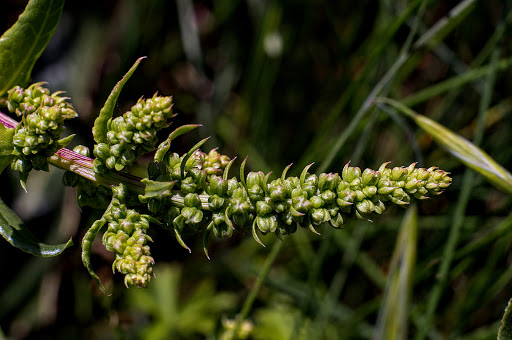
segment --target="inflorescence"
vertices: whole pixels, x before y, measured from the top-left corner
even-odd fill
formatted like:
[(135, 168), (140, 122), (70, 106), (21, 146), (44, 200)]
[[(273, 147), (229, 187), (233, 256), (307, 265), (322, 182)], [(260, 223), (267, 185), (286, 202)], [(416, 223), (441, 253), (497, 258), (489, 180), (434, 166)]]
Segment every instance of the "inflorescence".
[[(105, 248), (115, 254), (113, 269), (125, 275), (124, 283), (128, 286), (145, 287), (152, 277), (154, 261), (150, 254), (148, 230), (151, 225), (157, 225), (174, 232), (178, 242), (190, 251), (181, 236), (185, 232), (203, 232), (204, 251), (208, 257), (207, 244), (211, 232), (217, 237), (230, 237), (234, 231), (251, 232), (255, 240), (261, 244), (258, 234), (275, 233), (277, 237), (293, 233), (300, 227), (306, 227), (317, 234), (316, 227), (326, 222), (338, 229), (350, 218), (369, 220), (383, 213), (390, 204), (406, 206), (414, 199), (423, 199), (439, 194), (450, 185), (451, 179), (448, 173), (435, 167), (416, 169), (416, 162), (407, 167), (388, 168), (386, 162), (377, 170), (357, 168), (346, 164), (341, 173), (322, 173), (318, 175), (309, 173), (310, 165), (305, 167), (299, 177), (287, 176), (290, 166), (286, 167), (279, 178), (271, 180), (270, 175), (260, 171), (245, 173), (245, 161), (241, 164), (240, 177), (228, 177), (233, 160), (214, 149), (207, 153), (199, 149), (206, 140), (197, 143), (187, 154), (181, 155), (169, 151), (172, 139), (198, 126), (181, 126), (170, 134), (168, 139), (157, 147), (157, 132), (170, 125), (172, 116), (172, 97), (162, 97), (155, 94), (152, 98), (139, 100), (130, 110), (121, 116), (105, 120), (104, 130), (106, 138), (97, 141), (93, 151), (95, 158), (91, 165), (94, 172), (100, 176), (121, 171), (135, 162), (141, 154), (156, 150), (154, 160), (148, 167), (148, 178), (143, 179), (144, 193), (137, 196), (122, 183), (111, 187), (102, 187), (68, 170), (64, 176), (64, 184), (77, 187), (79, 205), (90, 205), (96, 208), (108, 206), (100, 220), (96, 221), (86, 234), (82, 243), (84, 264), (103, 290), (102, 286), (90, 265), (89, 254), (92, 241), (104, 225), (108, 226), (102, 237)], [(76, 112), (60, 93), (51, 94), (40, 82), (25, 89), (16, 87), (9, 91), (8, 108), (23, 119), (15, 131), (12, 169), (20, 171), (23, 185), (31, 169), (48, 170), (47, 158), (69, 142), (70, 138), (59, 139), (65, 119), (76, 117)], [(89, 149), (80, 145), (73, 150), (84, 156), (89, 156)]]
[(77, 117), (76, 111), (67, 101), (68, 97), (60, 97), (61, 92), (50, 93), (43, 83), (34, 83), (26, 89), (17, 86), (8, 91), (8, 110), (21, 118), (21, 123), (17, 126), (13, 139), (14, 149), (12, 153), (16, 157), (11, 164), (12, 169), (20, 172), (20, 178), (24, 188), (29, 173), (31, 169), (48, 171), (48, 165), (47, 158), (70, 142), (73, 136), (62, 139), (59, 138), (64, 129), (64, 120)]

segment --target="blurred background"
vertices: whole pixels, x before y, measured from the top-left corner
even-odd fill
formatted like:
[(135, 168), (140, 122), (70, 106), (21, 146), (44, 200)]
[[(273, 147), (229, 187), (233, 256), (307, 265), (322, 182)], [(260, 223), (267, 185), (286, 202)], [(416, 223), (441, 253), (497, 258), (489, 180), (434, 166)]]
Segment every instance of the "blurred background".
[[(72, 145), (94, 146), (90, 129), (110, 90), (139, 56), (147, 56), (121, 93), (116, 113), (123, 114), (142, 96), (173, 95), (175, 117), (173, 126), (196, 123), (204, 125), (173, 143), (175, 151), (183, 154), (201, 138), (213, 136), (203, 148), (204, 152), (218, 146), (221, 153), (242, 159), (248, 156), (248, 170), (279, 173), (293, 161), (289, 174), (298, 175), (307, 164), (314, 162), (311, 172), (341, 172), (344, 164), (377, 169), (385, 161), (397, 166), (418, 162), (421, 167), (437, 166), (452, 173), (454, 183), (442, 196), (418, 203), (416, 257), (408, 287), (399, 297), (409, 300), (406, 327), (410, 339), (495, 339), (503, 311), (512, 293), (510, 198), (476, 175), (463, 182), (465, 167), (407, 119), (371, 104), (376, 95), (392, 97), (471, 140), (483, 126), (482, 148), (507, 169), (512, 169), (511, 80), (510, 1), (401, 1), (226, 0), (204, 1), (182, 0), (106, 0), (102, 1), (67, 1), (54, 37), (34, 68), (33, 81), (46, 81), (52, 91), (65, 90), (80, 116), (68, 124), (67, 132), (77, 134)], [(53, 259), (35, 258), (4, 243), (0, 244), (0, 328), (7, 339), (220, 339), (240, 310), (276, 240), (272, 235), (261, 237), (267, 248), (263, 248), (248, 235), (236, 235), (228, 240), (210, 239), (210, 262), (201, 251), (201, 235), (188, 235), (185, 242), (194, 250), (189, 255), (167, 231), (151, 228), (156, 277), (145, 290), (124, 288), (121, 276), (111, 274), (112, 255), (99, 242), (93, 246), (93, 267), (114, 295), (105, 297), (93, 283), (81, 261), (79, 244), (85, 231), (102, 212), (76, 206), (74, 189), (62, 187), (60, 170), (53, 169), (48, 173), (31, 173), (27, 193), (21, 190), (16, 174), (8, 170), (1, 175), (3, 200), (12, 207), (37, 236), (49, 243), (60, 243), (72, 237), (76, 245)], [(405, 210), (394, 207), (373, 222), (350, 221), (342, 231), (322, 226), (319, 237), (305, 229), (287, 238), (246, 322), (250, 339), (379, 339), (386, 287)], [(0, 5), (0, 32), (14, 24), (27, 1), (3, 0)], [(438, 273), (454, 223), (461, 226), (446, 280), (439, 286)], [(463, 183), (470, 183), (471, 189), (463, 196)], [(489, 74), (495, 75), (489, 94)], [(141, 174), (143, 164), (131, 171)], [(489, 104), (481, 106), (487, 94)]]

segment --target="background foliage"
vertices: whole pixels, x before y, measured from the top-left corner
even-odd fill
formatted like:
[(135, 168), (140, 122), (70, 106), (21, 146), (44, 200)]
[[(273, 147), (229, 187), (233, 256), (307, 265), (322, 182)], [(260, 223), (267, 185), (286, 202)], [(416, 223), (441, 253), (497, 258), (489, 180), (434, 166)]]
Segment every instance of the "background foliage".
[[(33, 81), (47, 81), (52, 90), (66, 90), (81, 117), (68, 124), (68, 132), (78, 134), (73, 142), (92, 146), (91, 124), (111, 89), (138, 56), (148, 56), (123, 90), (116, 113), (123, 113), (142, 95), (149, 98), (154, 92), (175, 97), (176, 125), (198, 123), (204, 124), (172, 145), (184, 153), (200, 138), (212, 136), (205, 148), (219, 147), (222, 153), (247, 159), (250, 170), (279, 171), (293, 161), (292, 175), (314, 160), (313, 171), (339, 171), (350, 159), (355, 166), (378, 168), (383, 161), (402, 166), (418, 160), (420, 166), (437, 166), (452, 173), (453, 184), (444, 195), (417, 205), (417, 219), (396, 208), (372, 223), (358, 221), (349, 223), (342, 232), (323, 228), (319, 237), (304, 229), (286, 240), (249, 316), (252, 339), (356, 339), (383, 338), (399, 329), (416, 339), (495, 339), (503, 311), (512, 293), (510, 199), (476, 174), (465, 175), (466, 168), (407, 120), (391, 111), (369, 105), (377, 95), (394, 98), (471, 140), (480, 133), (480, 146), (507, 169), (512, 169), (510, 78), (510, 5), (508, 1), (361, 1), (357, 2), (232, 0), (123, 1), (67, 2), (57, 32), (33, 70)], [(82, 266), (78, 246), (65, 250), (65, 255), (50, 259), (35, 258), (5, 244), (0, 249), (0, 269), (5, 279), (0, 282), (0, 326), (6, 337), (17, 339), (93, 339), (169, 339), (220, 338), (240, 309), (275, 241), (271, 236), (261, 238), (268, 248), (262, 248), (248, 235), (239, 235), (228, 240), (210, 240), (210, 262), (204, 256), (198, 235), (187, 236), (186, 241), (193, 251), (191, 255), (179, 246), (172, 235), (155, 229), (152, 235), (157, 277), (146, 290), (122, 288), (122, 279), (111, 275), (110, 256), (99, 243), (93, 247), (93, 263), (104, 283), (115, 287), (113, 297), (103, 297)], [(28, 181), (28, 194), (20, 191), (16, 175), (8, 170), (2, 174), (2, 197), (39, 237), (55, 244), (72, 236), (76, 243), (99, 213), (85, 208), (80, 216), (72, 190), (60, 185), (61, 171), (54, 169), (49, 173), (33, 173)], [(9, 0), (2, 3), (0, 31), (12, 26), (26, 2)], [(454, 247), (452, 263), (445, 261), (450, 243)], [(385, 325), (398, 324), (389, 334)]]

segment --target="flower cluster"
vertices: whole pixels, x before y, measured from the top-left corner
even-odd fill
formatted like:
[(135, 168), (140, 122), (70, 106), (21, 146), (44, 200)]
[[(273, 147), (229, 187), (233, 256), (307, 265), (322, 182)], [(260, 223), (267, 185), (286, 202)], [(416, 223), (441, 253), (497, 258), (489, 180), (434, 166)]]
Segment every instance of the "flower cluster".
[(69, 118), (73, 118), (77, 116), (76, 112), (72, 106), (68, 101), (69, 97), (61, 97), (62, 91), (55, 92), (51, 94), (49, 89), (46, 89), (44, 81), (30, 85), (26, 90), (19, 86), (13, 88), (8, 91), (7, 106), (9, 111), (17, 114), (15, 115), (25, 117), (35, 112), (41, 107), (58, 107), (61, 111), (63, 116)]
[(122, 184), (112, 190), (113, 194), (111, 205), (103, 217), (108, 222), (108, 229), (104, 234), (102, 240), (107, 250), (111, 251), (115, 253), (115, 259), (112, 268), (125, 275), (124, 282), (127, 287), (132, 286), (145, 287), (153, 275), (153, 268), (154, 261), (150, 254), (150, 249), (147, 241), (152, 241), (147, 232), (150, 216), (140, 214), (135, 210), (127, 208), (126, 202), (127, 198), (127, 191), (124, 185)]
[[(377, 171), (346, 165), (341, 174), (334, 173), (308, 174), (309, 166), (304, 169), (300, 177), (286, 176), (288, 166), (281, 177), (270, 181), (270, 175), (260, 171), (243, 174), (245, 162), (242, 167), (240, 180), (234, 178), (228, 179), (228, 172), (231, 164), (226, 156), (220, 156), (215, 150), (207, 154), (195, 150), (188, 159), (175, 153), (166, 156), (163, 163), (151, 163), (149, 172), (151, 178), (145, 181), (146, 193), (139, 197), (142, 203), (147, 203), (150, 211), (158, 215), (166, 226), (174, 230), (180, 244), (189, 249), (180, 238), (185, 228), (195, 231), (205, 229), (205, 241), (212, 230), (217, 237), (230, 237), (234, 231), (252, 230), (253, 236), (260, 243), (256, 230), (264, 234), (273, 232), (279, 237), (296, 231), (298, 226), (307, 227), (316, 233), (315, 227), (326, 222), (339, 229), (346, 220), (354, 217), (367, 220), (384, 212), (388, 204), (407, 205), (413, 198), (424, 199), (431, 195), (437, 195), (450, 185), (451, 179), (446, 172), (433, 167), (428, 169), (416, 168), (415, 163), (407, 167), (386, 168), (387, 162)], [(222, 159), (217, 166), (210, 166), (210, 159)]]
[(64, 128), (63, 124), (66, 119), (75, 118), (78, 114), (67, 101), (67, 97), (60, 97), (61, 92), (50, 93), (48, 89), (44, 87), (44, 83), (34, 83), (26, 89), (17, 86), (8, 91), (7, 105), (10, 111), (22, 117), (22, 122), (17, 127), (13, 138), (14, 152), (15, 159), (11, 165), (14, 170), (20, 171), (20, 178), (24, 184), (31, 169), (48, 171), (47, 158), (68, 143), (73, 136), (59, 140)]
[[(77, 191), (77, 202), (80, 207), (87, 206), (97, 209), (106, 209), (110, 203), (112, 194), (109, 188), (93, 183), (89, 180), (71, 171), (65, 171), (62, 179), (65, 186), (76, 187)], [(72, 149), (75, 152), (83, 156), (88, 157), (90, 156), (89, 148), (82, 145), (79, 145)]]
[(169, 125), (168, 120), (175, 116), (172, 112), (172, 97), (162, 97), (155, 94), (152, 98), (146, 99), (139, 99), (137, 103), (127, 112), (120, 116), (113, 119), (108, 122), (108, 130), (106, 142), (96, 144), (93, 151), (95, 157), (94, 164), (94, 170), (98, 173), (104, 173), (110, 170), (121, 171), (124, 167), (132, 164), (140, 155), (149, 151), (153, 150), (158, 141), (157, 136), (157, 132), (161, 129)]
[[(356, 218), (368, 220), (383, 213), (389, 204), (405, 206), (415, 199), (424, 199), (439, 194), (451, 184), (449, 173), (436, 168), (416, 168), (416, 162), (407, 167), (388, 168), (386, 162), (377, 170), (357, 168), (346, 164), (341, 173), (309, 174), (310, 165), (305, 167), (298, 177), (286, 176), (291, 166), (286, 167), (279, 178), (271, 179), (271, 173), (256, 171), (245, 174), (245, 160), (240, 167), (240, 177), (228, 177), (233, 160), (214, 149), (207, 153), (198, 150), (208, 139), (198, 142), (188, 153), (181, 155), (170, 151), (171, 141), (199, 125), (184, 125), (171, 132), (168, 138), (156, 148), (158, 131), (170, 125), (169, 120), (173, 117), (171, 97), (154, 96), (148, 99), (139, 99), (129, 112), (112, 119), (113, 108), (122, 87), (137, 67), (139, 59), (113, 90), (95, 123), (93, 133), (96, 143), (93, 152), (95, 159), (89, 160), (89, 149), (78, 145), (73, 151), (83, 156), (88, 175), (69, 167), (63, 178), (64, 184), (77, 187), (78, 203), (106, 210), (101, 218), (93, 223), (82, 240), (82, 259), (90, 274), (104, 292), (104, 288), (90, 263), (91, 243), (105, 225), (109, 226), (101, 238), (106, 249), (116, 254), (112, 269), (125, 275), (124, 282), (126, 286), (145, 287), (153, 275), (153, 261), (148, 243), (152, 241), (147, 232), (151, 222), (174, 232), (179, 243), (190, 251), (182, 238), (183, 233), (202, 231), (204, 251), (208, 257), (207, 244), (211, 232), (217, 237), (230, 237), (234, 231), (251, 232), (255, 240), (261, 244), (258, 234), (275, 233), (277, 237), (293, 233), (300, 227), (307, 227), (316, 234), (316, 226), (327, 223), (339, 229), (348, 219)], [(78, 116), (73, 108), (59, 92), (52, 94), (41, 82), (24, 89), (17, 86), (8, 92), (7, 106), (10, 111), (22, 117), (22, 121), (15, 129), (12, 142), (14, 159), (11, 166), (19, 172), (23, 186), (30, 170), (48, 170), (47, 158), (66, 145), (73, 136), (59, 140), (65, 120)], [(148, 178), (140, 179), (117, 173), (135, 162), (140, 155), (155, 150), (154, 161), (148, 165)]]

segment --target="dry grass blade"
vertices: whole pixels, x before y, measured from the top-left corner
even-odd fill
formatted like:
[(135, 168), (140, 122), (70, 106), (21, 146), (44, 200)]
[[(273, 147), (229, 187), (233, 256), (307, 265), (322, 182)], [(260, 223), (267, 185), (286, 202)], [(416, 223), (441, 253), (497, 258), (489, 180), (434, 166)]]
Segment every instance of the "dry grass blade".
[(510, 195), (512, 195), (512, 174), (498, 163), (484, 151), (463, 137), (457, 134), (438, 123), (424, 116), (419, 114), (397, 101), (387, 98), (378, 98), (376, 102), (390, 105), (400, 113), (407, 115), (414, 120), (416, 124), (426, 132), (431, 135), (433, 139), (463, 163), (486, 178), (492, 185)]

